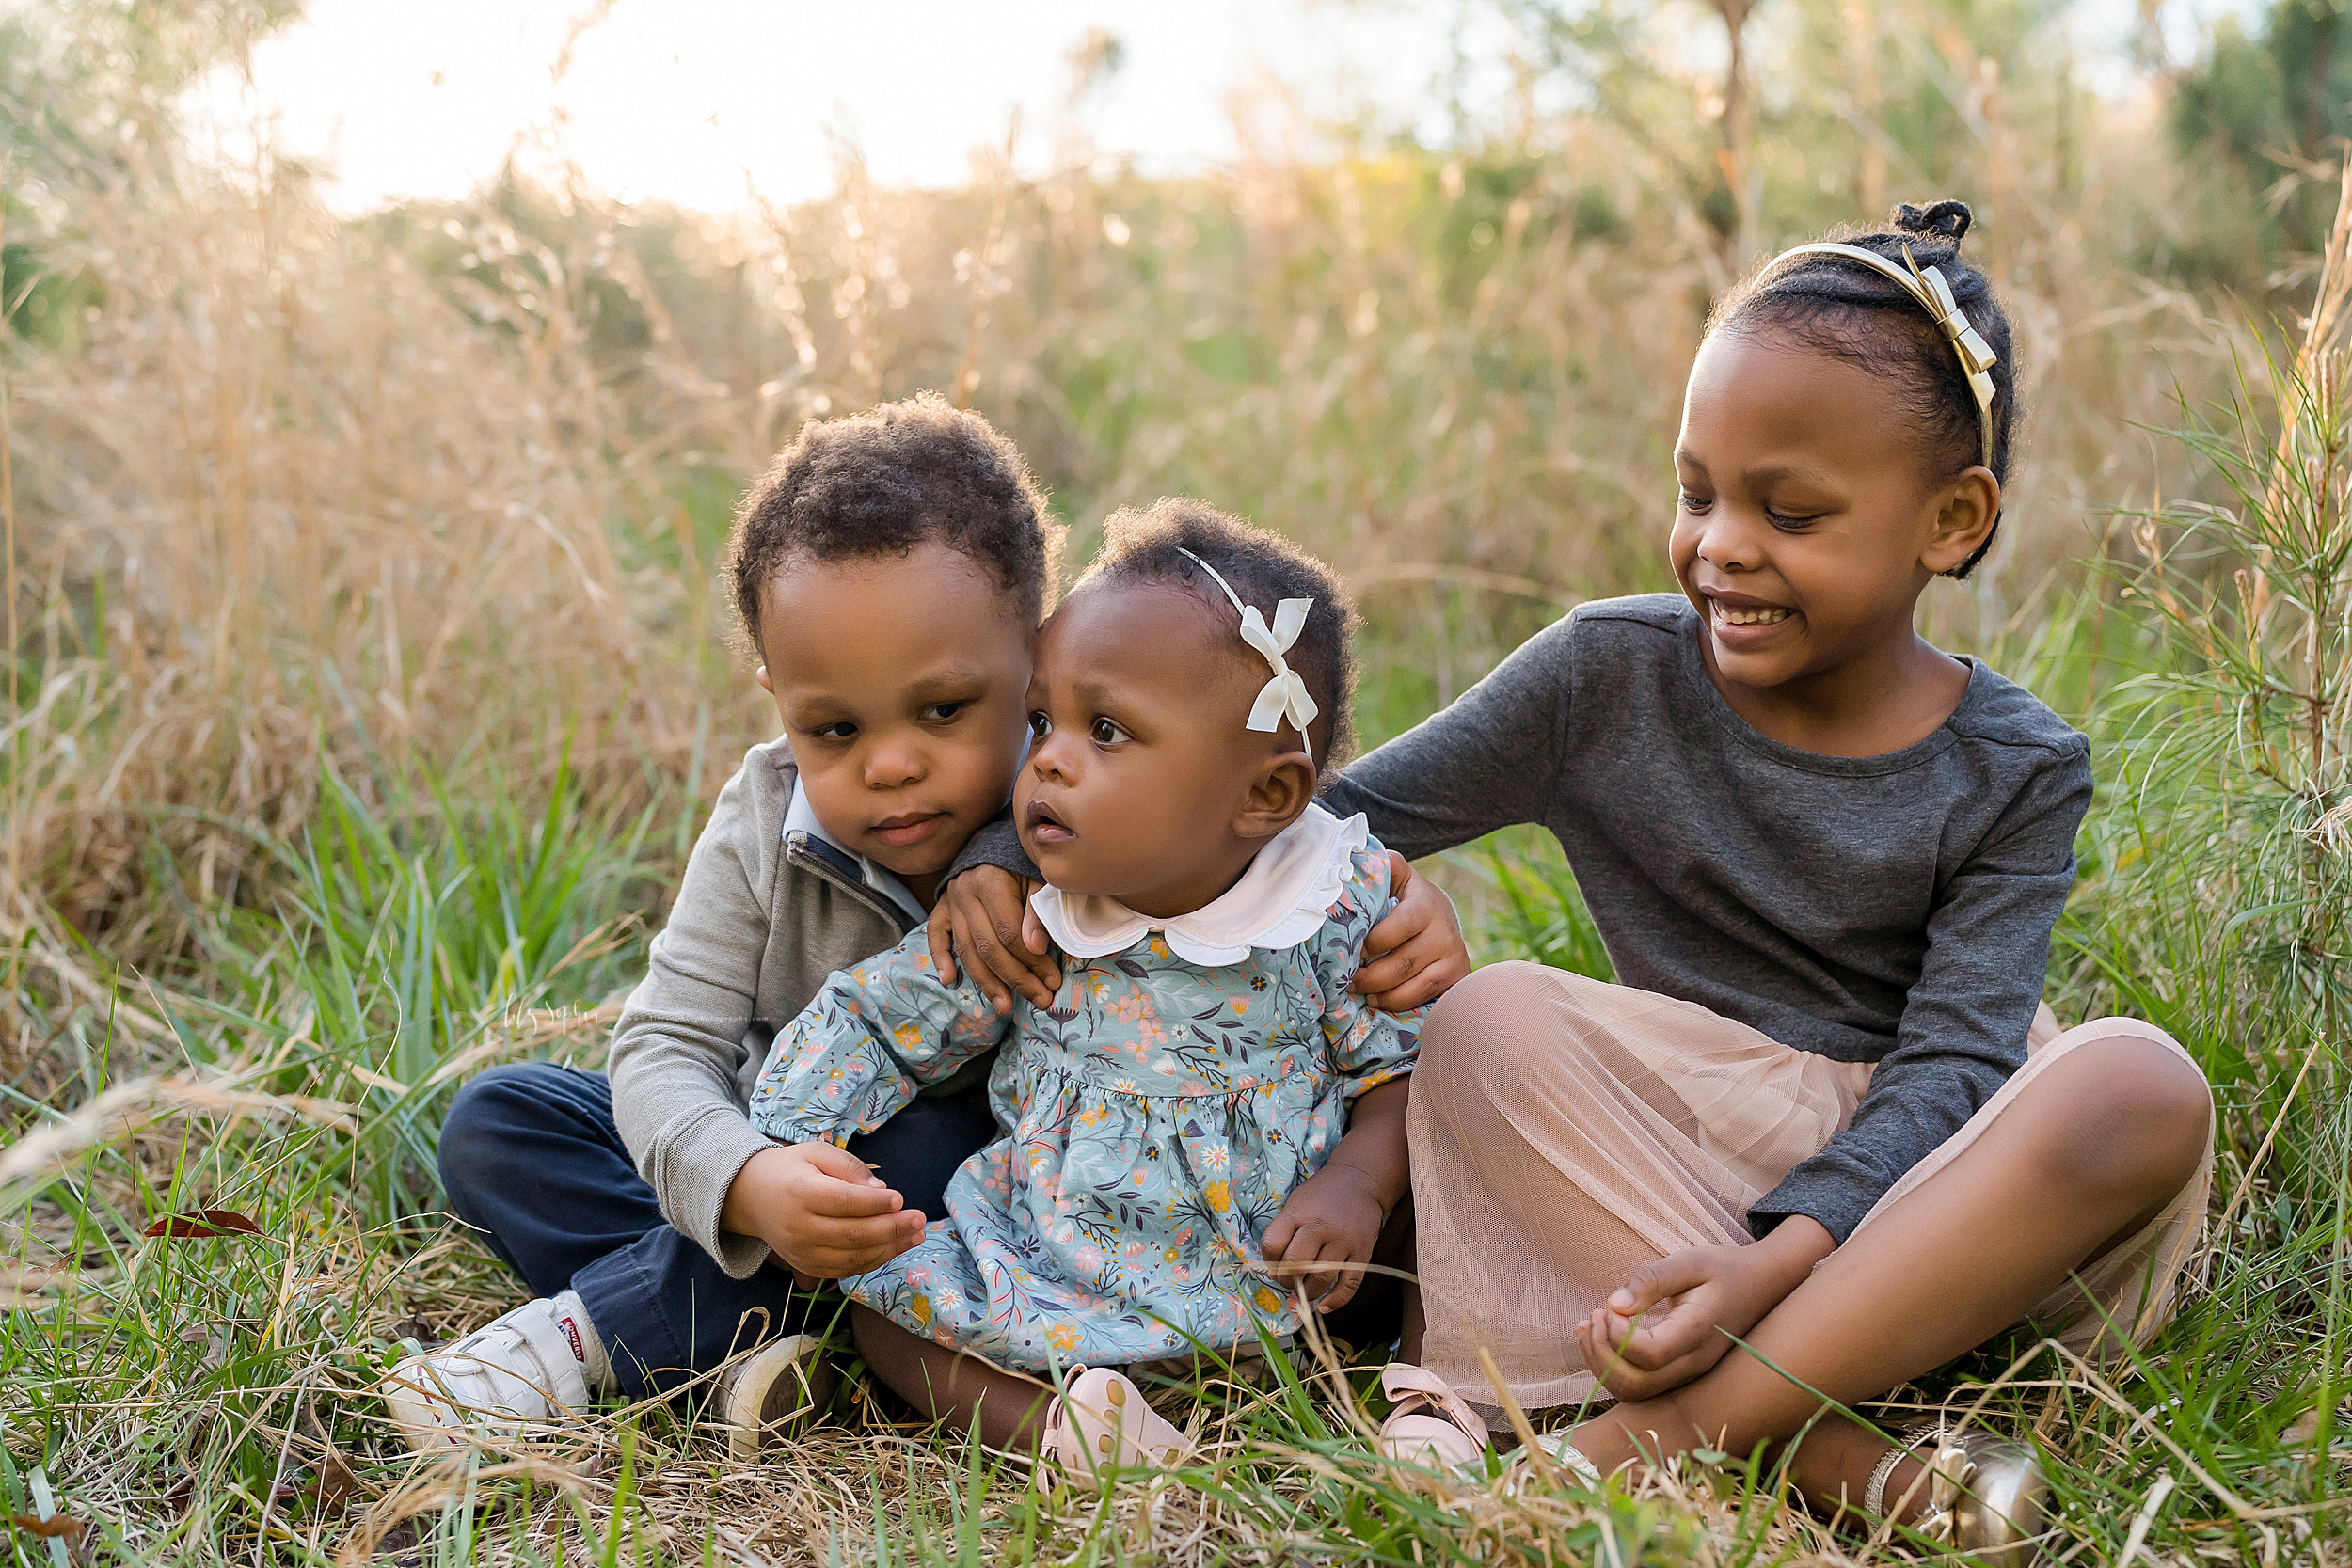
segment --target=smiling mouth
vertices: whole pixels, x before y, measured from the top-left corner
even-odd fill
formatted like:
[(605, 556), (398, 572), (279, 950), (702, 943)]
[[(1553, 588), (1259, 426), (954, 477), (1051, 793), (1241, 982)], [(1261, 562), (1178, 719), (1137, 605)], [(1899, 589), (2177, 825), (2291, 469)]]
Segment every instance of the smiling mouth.
[(1795, 613), (1790, 608), (1775, 606), (1731, 606), (1710, 598), (1709, 603), (1714, 617), (1722, 625), (1739, 626), (1775, 625), (1788, 620)]

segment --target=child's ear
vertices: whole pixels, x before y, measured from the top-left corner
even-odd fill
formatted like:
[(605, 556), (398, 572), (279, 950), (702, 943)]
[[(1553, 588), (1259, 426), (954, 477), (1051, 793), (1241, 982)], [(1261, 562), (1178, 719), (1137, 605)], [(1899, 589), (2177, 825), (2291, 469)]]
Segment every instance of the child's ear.
[(1305, 751), (1289, 751), (1267, 757), (1260, 763), (1233, 829), (1244, 839), (1270, 839), (1301, 816), (1314, 797), (1316, 772)]
[(755, 671), (755, 679), (758, 685), (772, 695), (773, 686), (767, 666), (763, 663)]
[(1989, 469), (1979, 464), (1965, 471), (1944, 491), (1920, 564), (1933, 575), (1942, 575), (1966, 562), (1992, 531), (1999, 516), (2001, 485)]

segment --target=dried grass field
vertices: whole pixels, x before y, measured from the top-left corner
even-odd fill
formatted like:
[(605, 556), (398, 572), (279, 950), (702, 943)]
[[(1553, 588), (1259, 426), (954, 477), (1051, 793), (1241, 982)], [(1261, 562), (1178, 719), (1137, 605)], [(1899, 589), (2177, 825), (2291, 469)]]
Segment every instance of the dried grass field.
[[(1731, 1458), (1593, 1495), (1567, 1481), (1411, 1478), (1365, 1457), (1368, 1372), (1332, 1356), (1272, 1385), (1204, 1388), (1202, 1462), (1182, 1475), (1076, 1489), (908, 1426), (852, 1377), (832, 1418), (771, 1463), (739, 1465), (689, 1407), (609, 1408), (513, 1450), (425, 1465), (399, 1450), (369, 1389), (405, 1340), (446, 1338), (512, 1304), (504, 1271), (440, 1212), (431, 1150), (453, 1084), (490, 1062), (539, 1055), (591, 1065), (712, 793), (772, 715), (733, 653), (712, 564), (739, 489), (803, 420), (933, 387), (989, 414), (1031, 454), (1082, 556), (1111, 506), (1193, 492), (1288, 531), (1343, 569), (1368, 618), (1359, 727), (1375, 742), (1445, 702), (1569, 604), (1661, 584), (1679, 386), (1710, 300), (1775, 247), (1907, 198), (1964, 195), (2020, 331), (2029, 449), (1989, 569), (1930, 595), (1931, 633), (2021, 679), (2093, 736), (2101, 785), (2049, 988), (2061, 1015), (2126, 1010), (2163, 1023), (2206, 1066), (2222, 1113), (2211, 1243), (2183, 1316), (2125, 1374), (2102, 1375), (2020, 1338), (1900, 1392), (2032, 1433), (2065, 1495), (2064, 1561), (2352, 1563), (2352, 248), (2335, 78), (2282, 75), (2309, 6), (2222, 24), (2185, 56), (2131, 54), (2095, 92), (2058, 7), (1990, 0), (1775, 0), (1776, 8), (1498, 4), (1528, 93), (1432, 148), (1364, 126), (1194, 175), (1152, 178), (1095, 154), (1075, 119), (1051, 171), (982, 156), (961, 190), (880, 189), (845, 148), (832, 198), (737, 221), (611, 203), (578, 180), (501, 181), (467, 201), (337, 217), (296, 162), (196, 156), (179, 94), (291, 8), (39, 1), (0, 14), (0, 495), (8, 665), (0, 908), (0, 1479), (14, 1563), (509, 1561), (1827, 1564), (1922, 1555), (1808, 1518), (1770, 1466)], [(1507, 834), (1437, 866), (1483, 957), (1606, 964), (1555, 849)]]

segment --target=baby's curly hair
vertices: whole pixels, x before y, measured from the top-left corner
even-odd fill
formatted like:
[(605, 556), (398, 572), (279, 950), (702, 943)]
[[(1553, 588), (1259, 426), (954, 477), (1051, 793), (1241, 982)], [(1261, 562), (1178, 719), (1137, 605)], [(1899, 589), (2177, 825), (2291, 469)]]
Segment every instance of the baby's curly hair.
[(1271, 626), (1279, 599), (1307, 597), (1314, 602), (1296, 641), (1283, 657), (1305, 684), (1319, 710), (1308, 738), (1319, 769), (1327, 772), (1343, 761), (1354, 741), (1350, 713), (1356, 675), (1351, 640), (1359, 617), (1338, 578), (1327, 566), (1289, 541), (1194, 498), (1163, 498), (1148, 507), (1119, 509), (1104, 521), (1102, 546), (1080, 581), (1177, 583), (1195, 593), (1233, 634), (1236, 654), (1257, 664), (1259, 657), (1239, 640), (1237, 615), (1223, 591), (1184, 552), (1189, 550), (1223, 577), (1244, 602), (1257, 607)]
[[(1894, 401), (1917, 425), (1922, 449), (1941, 473), (1955, 475), (1981, 460), (1981, 426), (1975, 398), (1950, 343), (1918, 303), (1896, 284), (1856, 261), (1817, 254), (1759, 275), (1718, 307), (1707, 333), (1781, 334), (1810, 349), (1890, 378)], [(1940, 268), (1968, 321), (1995, 352), (1991, 472), (2006, 488), (2017, 420), (2015, 362), (2010, 323), (1988, 279), (1959, 250), (1974, 218), (1966, 203), (1947, 198), (1922, 207), (1902, 203), (1885, 231), (1834, 230), (1823, 238), (1866, 249), (1901, 265), (1907, 252), (1920, 268)], [(1978, 550), (1947, 575), (1964, 579), (1990, 550), (1994, 533), (1989, 532)]]
[(768, 583), (796, 556), (828, 561), (903, 554), (932, 541), (956, 550), (985, 568), (1033, 626), (1053, 597), (1062, 533), (1019, 451), (980, 415), (957, 408), (934, 392), (841, 418), (806, 423), (743, 499), (735, 517), (724, 562), (725, 578), (744, 634), (757, 650), (761, 596)]

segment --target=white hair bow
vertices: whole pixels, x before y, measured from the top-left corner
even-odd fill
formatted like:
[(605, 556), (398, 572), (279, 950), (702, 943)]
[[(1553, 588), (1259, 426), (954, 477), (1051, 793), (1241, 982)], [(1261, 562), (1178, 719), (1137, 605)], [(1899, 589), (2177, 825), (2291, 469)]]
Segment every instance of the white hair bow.
[(1245, 604), (1225, 578), (1197, 554), (1180, 547), (1180, 551), (1200, 565), (1215, 580), (1241, 615), (1241, 638), (1267, 660), (1273, 674), (1257, 694), (1246, 726), (1254, 732), (1275, 733), (1285, 720), (1296, 730), (1311, 762), (1308, 728), (1320, 711), (1300, 675), (1289, 668), (1284, 656), (1295, 642), (1314, 601), (1309, 598), (1280, 599), (1270, 629), (1258, 607)]

